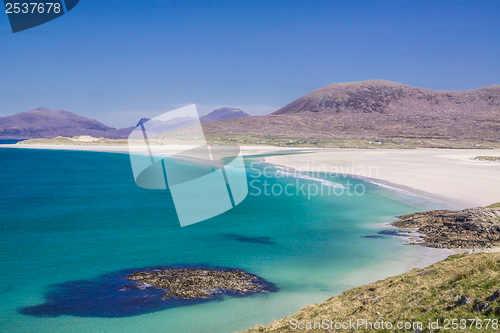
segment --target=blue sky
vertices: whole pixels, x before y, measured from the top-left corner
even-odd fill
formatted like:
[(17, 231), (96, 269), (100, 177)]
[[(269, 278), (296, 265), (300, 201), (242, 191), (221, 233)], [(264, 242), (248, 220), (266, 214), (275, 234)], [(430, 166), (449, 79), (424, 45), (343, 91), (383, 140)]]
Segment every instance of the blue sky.
[(430, 89), (447, 90), (465, 90), (500, 83), (500, 1), (410, 1), (185, 1), (150, 0), (116, 1), (80, 0), (79, 4), (69, 13), (44, 25), (12, 35), (6, 14), (0, 12), (0, 117), (41, 107), (71, 111), (99, 120), (111, 126), (122, 127), (133, 125), (142, 117), (151, 117), (188, 103), (197, 103), (202, 115), (220, 106), (238, 106), (251, 114), (263, 114), (271, 112), (301, 96), (330, 83), (378, 79), (384, 79)]

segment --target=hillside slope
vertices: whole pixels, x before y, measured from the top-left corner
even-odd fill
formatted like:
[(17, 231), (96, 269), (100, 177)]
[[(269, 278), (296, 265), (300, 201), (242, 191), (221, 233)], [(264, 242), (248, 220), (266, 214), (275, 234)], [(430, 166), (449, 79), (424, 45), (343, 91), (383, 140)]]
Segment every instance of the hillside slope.
[[(451, 255), (445, 260), (432, 265), (424, 269), (414, 269), (406, 273), (373, 283), (344, 291), (341, 295), (333, 297), (320, 304), (310, 305), (293, 315), (265, 326), (261, 326), (245, 331), (246, 333), (267, 332), (395, 332), (497, 332), (500, 315), (500, 253), (463, 254)], [(370, 329), (369, 322), (374, 328), (377, 322), (380, 328), (382, 321), (387, 326), (387, 322), (391, 323), (393, 329)], [(350, 321), (356, 323), (358, 319), (364, 320), (363, 324), (354, 329), (349, 325)], [(434, 323), (438, 320), (439, 330), (434, 327), (429, 329), (429, 321)], [(343, 329), (335, 329), (335, 325), (347, 323)], [(404, 329), (406, 323), (412, 328)], [(421, 329), (417, 328), (418, 323), (422, 323)], [(449, 319), (447, 330), (445, 319)], [(454, 329), (452, 325), (458, 325)]]
[(90, 135), (95, 137), (116, 138), (121, 138), (127, 135), (126, 131), (120, 130), (104, 125), (96, 120), (81, 116), (74, 113), (62, 110), (52, 110), (45, 108), (38, 108), (28, 112), (24, 112), (10, 116), (0, 117), (0, 138), (22, 139), (31, 138), (47, 138), (59, 136), (70, 137), (80, 135)]
[(317, 140), (340, 139), (373, 139), (398, 137), (402, 138), (460, 140), (476, 140), (498, 142), (500, 138), (500, 85), (491, 86), (469, 91), (436, 91), (418, 88), (388, 81), (371, 80), (351, 83), (330, 84), (294, 101), (268, 116), (264, 116), (232, 119), (205, 124), (204, 129), (208, 135), (247, 135), (260, 137), (310, 139)]
[[(119, 139), (127, 138), (137, 125), (150, 120), (149, 118), (142, 118), (136, 126), (119, 129), (108, 126), (96, 120), (92, 119), (70, 112), (62, 110), (52, 110), (42, 107), (30, 111), (4, 117), (0, 117), (0, 138), (5, 139), (27, 139), (65, 137), (71, 137), (83, 135), (87, 135), (98, 138)], [(244, 117), (251, 116), (240, 109), (225, 107), (213, 111), (205, 116), (200, 117), (200, 122), (211, 122), (229, 118)], [(187, 127), (197, 122), (196, 118), (185, 117), (173, 119), (169, 122), (159, 125), (163, 129), (174, 130)]]

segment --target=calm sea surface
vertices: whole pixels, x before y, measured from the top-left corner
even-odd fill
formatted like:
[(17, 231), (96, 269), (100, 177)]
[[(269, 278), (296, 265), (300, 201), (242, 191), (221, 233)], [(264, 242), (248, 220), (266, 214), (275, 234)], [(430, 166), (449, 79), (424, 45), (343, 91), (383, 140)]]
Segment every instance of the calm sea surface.
[[(345, 185), (347, 181), (365, 186), (366, 194), (359, 196), (326, 194), (309, 197), (300, 193), (291, 196), (257, 195), (256, 186), (263, 190), (264, 179), (271, 185), (319, 184), (320, 180), (277, 177), (271, 168), (267, 178), (259, 174), (266, 165), (257, 163), (250, 169), (250, 164), (258, 159), (246, 159), (248, 180), (256, 180), (247, 198), (234, 209), (204, 222), (180, 228), (169, 191), (143, 190), (134, 184), (128, 154), (0, 148), (0, 261), (1, 265), (0, 304), (0, 332), (107, 332), (232, 332), (267, 323), (291, 314), (307, 304), (320, 302), (348, 288), (400, 273), (432, 253), (415, 247), (403, 246), (404, 238), (377, 234), (388, 227), (381, 224), (392, 221), (394, 216), (431, 208), (448, 208), (443, 204), (400, 193), (355, 179), (340, 178), (333, 181)], [(117, 290), (111, 279), (123, 270), (165, 265), (201, 265), (242, 268), (276, 285), (279, 291), (243, 297), (228, 297), (214, 301), (161, 309), (144, 307), (137, 299), (116, 301)]]

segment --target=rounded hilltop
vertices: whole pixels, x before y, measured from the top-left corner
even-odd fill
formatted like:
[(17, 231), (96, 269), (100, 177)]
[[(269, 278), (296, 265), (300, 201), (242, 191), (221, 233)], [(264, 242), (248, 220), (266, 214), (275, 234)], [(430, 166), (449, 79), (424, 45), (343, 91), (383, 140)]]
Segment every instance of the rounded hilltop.
[(442, 91), (425, 89), (385, 80), (368, 80), (366, 81), (339, 83), (332, 83), (316, 90), (294, 101), (273, 113), (273, 115), (295, 114), (301, 112), (317, 112), (321, 113), (344, 112), (360, 112), (365, 113), (376, 112), (389, 114), (394, 113), (431, 113), (452, 111), (459, 114), (466, 113), (470, 111), (481, 112), (487, 111), (491, 107), (495, 110), (500, 110), (500, 85), (495, 85), (467, 91)]
[[(221, 137), (225, 135), (263, 139), (268, 137), (278, 143), (301, 142), (319, 142), (319, 146), (340, 146), (358, 147), (363, 144), (362, 139), (368, 145), (370, 141), (394, 141), (398, 146), (427, 147), (455, 147), (459, 148), (488, 147), (493, 143), (497, 145), (500, 139), (500, 85), (494, 85), (467, 91), (440, 91), (421, 88), (384, 80), (370, 80), (366, 81), (329, 84), (295, 100), (267, 116), (258, 116), (223, 120), (204, 124), (203, 129), (208, 136)], [(347, 143), (336, 143), (340, 140), (354, 140), (351, 146)]]

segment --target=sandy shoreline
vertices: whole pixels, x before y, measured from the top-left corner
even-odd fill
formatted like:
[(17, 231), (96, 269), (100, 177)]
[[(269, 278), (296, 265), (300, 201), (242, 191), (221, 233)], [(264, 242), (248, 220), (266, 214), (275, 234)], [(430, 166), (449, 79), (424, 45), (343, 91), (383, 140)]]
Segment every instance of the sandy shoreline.
[[(343, 149), (301, 148), (285, 148), (266, 146), (240, 146), (244, 156), (266, 154), (265, 161), (272, 164), (293, 168), (299, 171), (308, 172), (330, 172), (359, 177), (378, 185), (398, 189), (417, 195), (441, 201), (463, 208), (483, 206), (500, 201), (500, 162), (477, 161), (472, 158), (483, 155), (500, 156), (500, 149), (435, 149), (429, 148), (413, 149)], [(129, 153), (128, 146), (123, 145), (111, 146), (87, 145), (0, 145), (0, 148), (49, 149), (123, 153)], [(287, 152), (296, 151), (301, 154), (292, 154), (278, 155), (283, 151)]]
[(474, 157), (483, 155), (500, 156), (500, 149), (485, 150), (475, 149), (460, 150), (456, 149), (424, 149), (391, 150), (387, 149), (368, 150), (358, 149), (326, 149), (310, 153), (267, 157), (265, 161), (275, 164), (290, 167), (300, 171), (317, 172), (323, 171), (343, 173), (347, 175), (358, 175), (371, 182), (404, 190), (419, 195), (436, 199), (465, 208), (479, 206), (483, 206), (500, 201), (500, 162), (473, 161)]
[[(67, 145), (34, 144), (0, 144), (0, 148), (27, 149), (43, 149), (62, 150), (85, 151), (101, 152), (122, 153), (129, 153), (129, 147), (126, 145), (87, 145), (83, 144)], [(268, 154), (275, 152), (297, 150), (312, 150), (317, 148), (306, 149), (300, 148), (283, 148), (267, 146), (240, 146), (241, 150), (245, 156), (257, 154)], [(172, 149), (175, 150), (181, 146), (176, 145), (171, 145)], [(138, 147), (137, 150), (143, 150), (143, 147)], [(191, 148), (196, 146), (187, 146)], [(168, 147), (166, 149), (168, 152)]]

